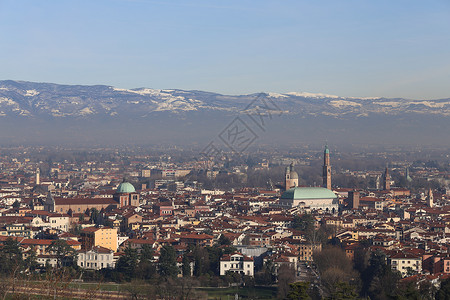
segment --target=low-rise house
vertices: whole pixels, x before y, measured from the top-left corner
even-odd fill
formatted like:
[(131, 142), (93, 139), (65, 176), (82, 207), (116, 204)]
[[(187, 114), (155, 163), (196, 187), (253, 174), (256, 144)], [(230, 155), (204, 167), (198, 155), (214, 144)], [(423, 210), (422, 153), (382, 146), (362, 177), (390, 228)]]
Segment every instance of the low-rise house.
[(413, 254), (400, 252), (389, 257), (389, 263), (392, 269), (400, 272), (403, 278), (404, 276), (411, 275), (414, 273), (418, 273), (422, 272), (422, 257)]
[(224, 275), (228, 272), (233, 272), (241, 274), (241, 275), (254, 276), (254, 263), (253, 259), (240, 253), (236, 252), (235, 253), (223, 256), (220, 260), (220, 275)]
[(215, 237), (207, 234), (200, 234), (190, 233), (188, 234), (184, 234), (180, 235), (180, 242), (186, 244), (196, 245), (205, 246), (212, 246), (213, 244), (214, 238)]
[(85, 269), (98, 270), (105, 268), (115, 268), (114, 251), (100, 246), (96, 246), (89, 250), (83, 250), (78, 252), (77, 262), (78, 266)]

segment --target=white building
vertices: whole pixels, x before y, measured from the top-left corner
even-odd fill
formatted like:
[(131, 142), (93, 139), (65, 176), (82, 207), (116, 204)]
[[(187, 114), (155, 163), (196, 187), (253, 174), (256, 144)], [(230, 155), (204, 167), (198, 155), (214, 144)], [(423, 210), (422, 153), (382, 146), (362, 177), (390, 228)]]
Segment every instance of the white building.
[(78, 266), (85, 269), (98, 270), (105, 268), (115, 268), (114, 251), (100, 246), (95, 246), (91, 250), (85, 251), (87, 250), (82, 250), (78, 252), (78, 257), (77, 262)]
[(224, 255), (220, 260), (220, 275), (224, 275), (228, 272), (235, 272), (243, 275), (254, 276), (254, 263), (253, 259), (242, 254), (237, 252), (229, 255)]
[(70, 223), (70, 219), (69, 215), (65, 214), (51, 213), (46, 213), (44, 214), (40, 214), (34, 217), (30, 223), (33, 227), (41, 227), (44, 229), (51, 229), (60, 230), (65, 232), (69, 231)]
[(416, 256), (411, 254), (403, 253), (397, 253), (389, 258), (389, 261), (392, 269), (400, 272), (402, 276), (403, 277), (407, 276), (409, 270), (412, 272), (417, 273), (421, 273), (422, 271), (422, 259), (420, 256)]
[(58, 261), (55, 255), (45, 255), (41, 254), (36, 256), (36, 261), (40, 267), (44, 267), (47, 265), (51, 266), (52, 267), (57, 267), (58, 263)]
[(48, 218), (48, 222), (50, 223), (50, 227), (53, 229), (57, 229), (65, 232), (69, 231), (70, 222), (70, 218), (69, 215), (65, 214), (61, 214), (53, 213), (55, 214), (50, 214)]

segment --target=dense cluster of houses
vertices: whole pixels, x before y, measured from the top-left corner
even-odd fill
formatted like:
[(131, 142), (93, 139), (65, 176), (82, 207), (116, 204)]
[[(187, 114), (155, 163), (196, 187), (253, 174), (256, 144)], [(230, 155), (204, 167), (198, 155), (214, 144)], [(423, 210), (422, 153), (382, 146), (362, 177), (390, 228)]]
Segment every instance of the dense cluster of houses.
[[(314, 220), (314, 227), (327, 226), (329, 237), (337, 239), (350, 259), (354, 259), (360, 250), (383, 251), (392, 269), (401, 272), (403, 277), (420, 276), (430, 279), (450, 274), (450, 256), (448, 248), (450, 235), (450, 197), (446, 192), (429, 190), (413, 196), (408, 189), (392, 188), (388, 186), (381, 190), (332, 189), (339, 208), (335, 211), (318, 209), (304, 204), (286, 208), (278, 205), (282, 191), (275, 189), (243, 189), (230, 192), (203, 189), (193, 181), (178, 181), (172, 189), (165, 183), (148, 188), (147, 184), (134, 185), (121, 179), (120, 168), (110, 165), (91, 165), (76, 168), (72, 165), (55, 167), (52, 178), (42, 177), (38, 168), (28, 177), (5, 171), (18, 168), (17, 161), (2, 164), (3, 176), (0, 181), (0, 243), (11, 237), (18, 241), (26, 257), (33, 249), (41, 266), (58, 264), (54, 253), (49, 250), (49, 245), (56, 239), (65, 240), (77, 253), (77, 263), (80, 268), (95, 270), (113, 268), (126, 247), (140, 250), (144, 245), (154, 248), (154, 261), (158, 262), (161, 246), (172, 245), (176, 251), (180, 268), (183, 255), (190, 246), (211, 246), (226, 239), (237, 251), (220, 258), (219, 274), (223, 275), (229, 272), (252, 276), (266, 263), (272, 263), (275, 274), (282, 265), (288, 265), (300, 272), (304, 262), (313, 262), (315, 252), (322, 250), (322, 244), (309, 238), (308, 233), (294, 228), (295, 215), (311, 214)], [(171, 169), (167, 174), (175, 176), (176, 172)], [(144, 170), (139, 176), (151, 174)]]

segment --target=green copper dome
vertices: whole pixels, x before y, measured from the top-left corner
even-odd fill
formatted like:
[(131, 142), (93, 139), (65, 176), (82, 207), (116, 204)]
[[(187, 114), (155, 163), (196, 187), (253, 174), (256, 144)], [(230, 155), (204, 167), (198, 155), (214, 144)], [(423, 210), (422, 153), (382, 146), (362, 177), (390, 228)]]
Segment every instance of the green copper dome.
[(325, 154), (329, 154), (329, 150), (328, 145), (325, 145), (325, 149), (324, 152)]
[(283, 199), (301, 200), (304, 199), (304, 200), (309, 199), (333, 199), (337, 198), (336, 193), (335, 195), (332, 191), (325, 188), (319, 187), (294, 187), (284, 192), (281, 197)]
[(118, 187), (117, 189), (117, 193), (135, 193), (136, 191), (134, 187), (131, 183), (126, 182), (122, 182)]

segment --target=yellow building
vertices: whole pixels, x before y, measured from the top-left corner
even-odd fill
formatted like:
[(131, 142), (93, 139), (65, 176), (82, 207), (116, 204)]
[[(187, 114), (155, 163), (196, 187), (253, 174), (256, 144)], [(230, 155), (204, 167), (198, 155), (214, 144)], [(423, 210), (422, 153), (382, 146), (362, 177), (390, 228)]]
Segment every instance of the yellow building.
[(299, 260), (302, 261), (313, 261), (313, 256), (314, 252), (318, 251), (319, 253), (322, 249), (322, 245), (320, 244), (316, 244), (316, 245), (309, 243), (301, 243), (299, 247)]
[(105, 248), (110, 249), (116, 252), (118, 247), (117, 229), (108, 227), (104, 227), (100, 228), (96, 227), (87, 227), (82, 230), (80, 235), (81, 235), (82, 248), (85, 250), (91, 250), (95, 246), (100, 246)]

